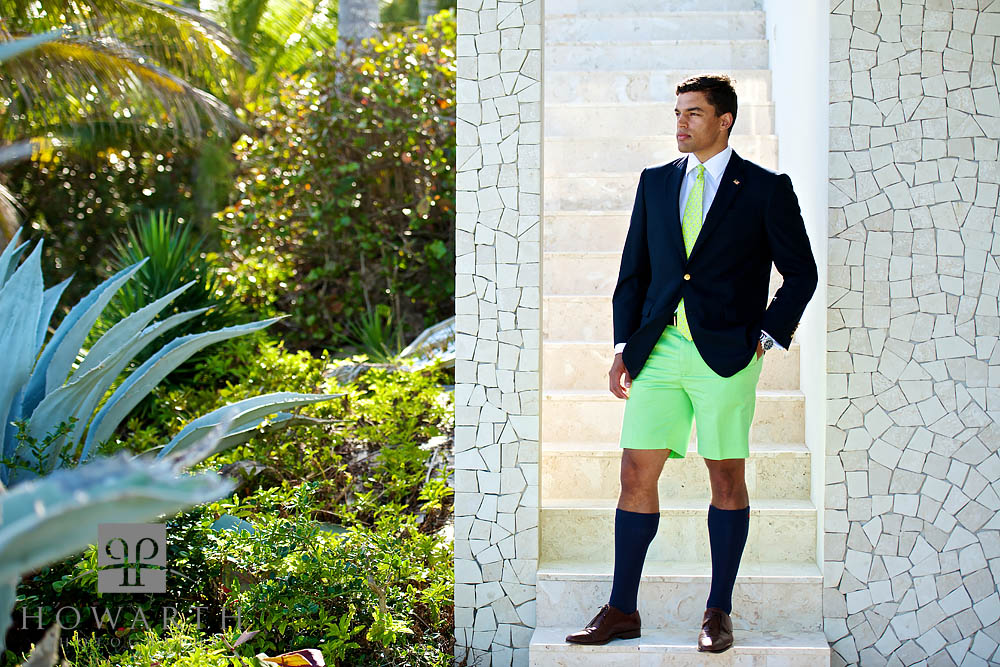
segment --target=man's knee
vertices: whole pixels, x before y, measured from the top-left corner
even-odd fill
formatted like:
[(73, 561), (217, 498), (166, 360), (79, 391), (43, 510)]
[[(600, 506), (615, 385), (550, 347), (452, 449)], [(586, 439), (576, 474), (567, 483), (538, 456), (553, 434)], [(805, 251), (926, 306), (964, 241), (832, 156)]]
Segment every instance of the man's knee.
[[(662, 469), (663, 462), (658, 455), (655, 459), (647, 455), (630, 454), (627, 449), (622, 458), (620, 476), (622, 488), (625, 492), (638, 492), (646, 490), (655, 489)], [(666, 450), (664, 458), (669, 455), (669, 450)]]
[(745, 489), (745, 459), (731, 459), (716, 461), (705, 460), (708, 467), (712, 488), (724, 493), (738, 491)]

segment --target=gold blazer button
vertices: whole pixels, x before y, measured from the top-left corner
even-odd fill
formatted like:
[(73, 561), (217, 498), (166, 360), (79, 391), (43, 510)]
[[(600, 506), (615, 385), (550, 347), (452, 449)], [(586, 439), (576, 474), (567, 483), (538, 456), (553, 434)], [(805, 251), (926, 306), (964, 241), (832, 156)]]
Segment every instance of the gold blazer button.
[(685, 281), (689, 281), (691, 277), (690, 274), (684, 274), (683, 278)]

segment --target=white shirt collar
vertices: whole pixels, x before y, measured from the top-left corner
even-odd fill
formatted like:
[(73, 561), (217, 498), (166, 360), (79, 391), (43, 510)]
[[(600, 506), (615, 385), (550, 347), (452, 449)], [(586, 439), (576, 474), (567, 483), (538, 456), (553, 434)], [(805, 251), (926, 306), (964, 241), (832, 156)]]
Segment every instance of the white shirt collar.
[[(720, 180), (727, 166), (733, 151), (732, 146), (727, 146), (726, 148), (707, 160), (704, 164), (706, 171), (708, 171), (714, 181)], [(695, 169), (701, 162), (694, 153), (689, 153), (687, 157), (685, 175)]]

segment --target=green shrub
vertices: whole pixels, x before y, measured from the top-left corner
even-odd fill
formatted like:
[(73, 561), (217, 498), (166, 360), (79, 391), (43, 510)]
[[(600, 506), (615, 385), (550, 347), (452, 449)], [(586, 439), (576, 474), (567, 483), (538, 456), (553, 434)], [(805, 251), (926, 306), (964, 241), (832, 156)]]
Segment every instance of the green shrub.
[(347, 325), (382, 303), (390, 307), (400, 338), (414, 334), (453, 313), (454, 265), (455, 51), (455, 12), (441, 12), (421, 27), (368, 40), (354, 51), (330, 53), (316, 60), (316, 71), (290, 80), (260, 113), (255, 135), (243, 137), (234, 147), (242, 169), (237, 185), (239, 199), (218, 214), (231, 263), (231, 278), (247, 304), (291, 313), (284, 336), (290, 346), (320, 348), (346, 341)]
[[(180, 619), (168, 627), (167, 631), (161, 634), (154, 631), (146, 631), (137, 637), (129, 639), (127, 651), (109, 651), (109, 647), (119, 645), (120, 641), (103, 641), (100, 637), (83, 635), (75, 631), (68, 643), (68, 654), (72, 656), (74, 667), (160, 667), (166, 665), (173, 667), (244, 667), (256, 664), (247, 649), (237, 649), (244, 661), (237, 660), (219, 635), (208, 637), (189, 620)], [(228, 642), (231, 646), (240, 633), (236, 630), (226, 633)]]
[[(289, 482), (326, 480), (330, 485), (316, 491), (332, 521), (370, 525), (381, 512), (407, 511), (426, 514), (424, 530), (436, 530), (449, 515), (452, 492), (442, 476), (427, 473), (432, 452), (427, 443), (449, 437), (453, 429), (452, 393), (442, 390), (443, 371), (430, 368), (412, 372), (372, 368), (344, 387), (322, 375), (331, 363), (326, 353), (316, 358), (307, 351), (290, 352), (263, 332), (222, 343), (194, 369), (194, 382), (184, 387), (158, 387), (153, 393), (155, 409), (148, 423), (137, 417), (129, 420), (119, 437), (138, 451), (157, 445), (194, 416), (261, 392), (344, 393), (339, 399), (304, 407), (302, 413), (327, 422), (291, 426), (279, 433), (262, 434), (212, 459), (212, 464), (229, 464), (250, 460), (266, 466), (275, 478)], [(440, 460), (433, 468), (444, 467)]]
[[(248, 644), (256, 650), (271, 652), (317, 647), (332, 664), (369, 665), (381, 664), (446, 665), (451, 653), (452, 631), (453, 551), (441, 535), (421, 533), (413, 515), (384, 513), (371, 529), (359, 526), (344, 530), (309, 518), (313, 485), (308, 483), (294, 489), (271, 490), (267, 499), (258, 494), (242, 500), (222, 501), (207, 506), (207, 512), (226, 513), (246, 519), (254, 525), (254, 532), (221, 531), (207, 551), (210, 575), (226, 582), (232, 607), (239, 606), (243, 620), (263, 632)], [(285, 517), (267, 511), (279, 503), (284, 509)]]
[[(78, 629), (90, 639), (78, 639), (76, 647), (93, 662), (79, 661), (73, 664), (103, 666), (98, 656), (108, 655), (110, 645), (130, 644), (132, 649), (113, 657), (115, 665), (149, 665), (141, 659), (157, 652), (179, 658), (221, 656), (219, 641), (163, 627), (160, 609), (166, 604), (182, 610), (202, 605), (201, 631), (221, 632), (221, 608), (226, 607), (231, 631), (238, 610), (241, 630), (261, 630), (247, 645), (247, 654), (284, 652), (305, 648), (320, 648), (329, 664), (370, 665), (446, 665), (453, 643), (453, 550), (442, 534), (423, 532), (413, 514), (385, 512), (370, 526), (345, 527), (314, 517), (324, 514), (315, 502), (321, 482), (309, 482), (296, 486), (286, 484), (202, 505), (167, 521), (168, 567), (184, 576), (169, 575), (167, 595), (101, 594), (94, 600), (95, 547), (25, 579), (19, 591), (19, 603), (32, 613), (41, 605), (45, 624), (59, 606), (127, 607), (115, 631), (97, 630), (90, 619)], [(224, 514), (242, 519), (253, 525), (253, 533), (212, 529), (213, 522)], [(132, 631), (134, 607), (141, 608), (154, 634), (147, 634), (141, 620)], [(28, 645), (23, 639), (15, 648), (24, 652)]]

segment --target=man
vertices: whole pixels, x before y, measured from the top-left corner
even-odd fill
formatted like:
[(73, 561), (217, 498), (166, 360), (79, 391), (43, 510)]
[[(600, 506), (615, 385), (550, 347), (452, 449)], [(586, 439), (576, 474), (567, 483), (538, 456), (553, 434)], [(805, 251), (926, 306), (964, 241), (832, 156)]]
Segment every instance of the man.
[[(817, 284), (817, 270), (790, 178), (739, 157), (727, 143), (737, 114), (737, 97), (729, 78), (720, 74), (693, 77), (676, 86), (677, 147), (687, 156), (642, 170), (613, 298), (615, 354), (610, 373), (610, 392), (627, 400), (621, 434), (621, 492), (616, 511), (614, 577), (610, 599), (585, 628), (566, 637), (567, 642), (591, 644), (641, 636), (637, 594), (643, 562), (659, 522), (658, 477), (667, 458), (685, 457), (694, 418), (698, 431), (697, 449), (708, 467), (711, 489), (708, 522), (712, 567), (711, 587), (697, 643), (698, 651), (723, 652), (732, 646), (731, 597), (748, 532), (750, 509), (744, 474), (762, 356), (774, 344), (786, 350)], [(769, 305), (767, 299), (772, 261), (784, 280)]]

